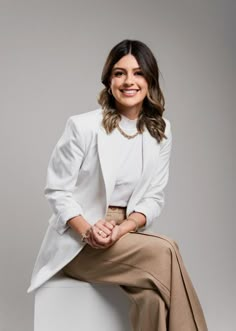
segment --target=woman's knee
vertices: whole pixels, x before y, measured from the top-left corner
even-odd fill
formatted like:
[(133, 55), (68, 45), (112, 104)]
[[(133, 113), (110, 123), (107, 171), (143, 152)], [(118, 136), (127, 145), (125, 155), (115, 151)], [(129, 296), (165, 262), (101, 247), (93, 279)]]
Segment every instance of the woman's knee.
[(172, 260), (177, 257), (176, 251), (178, 250), (178, 246), (176, 242), (173, 239), (165, 237), (148, 237), (145, 244), (143, 248), (144, 255), (148, 261), (153, 261), (154, 264), (157, 261), (161, 261), (165, 264), (166, 264), (170, 265)]
[(163, 237), (167, 243), (167, 245), (171, 248), (173, 248), (179, 250), (179, 247), (176, 241), (177, 240), (175, 240), (172, 238), (165, 236), (163, 236)]

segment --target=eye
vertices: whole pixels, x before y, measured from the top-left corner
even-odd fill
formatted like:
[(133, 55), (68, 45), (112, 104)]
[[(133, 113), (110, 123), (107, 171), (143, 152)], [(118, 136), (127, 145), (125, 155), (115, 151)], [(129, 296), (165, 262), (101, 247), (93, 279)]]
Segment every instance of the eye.
[(133, 74), (140, 76), (144, 76), (143, 72), (141, 71), (137, 71)]
[(119, 77), (123, 75), (123, 72), (121, 71), (116, 71), (115, 73), (114, 71), (114, 76), (117, 77)]

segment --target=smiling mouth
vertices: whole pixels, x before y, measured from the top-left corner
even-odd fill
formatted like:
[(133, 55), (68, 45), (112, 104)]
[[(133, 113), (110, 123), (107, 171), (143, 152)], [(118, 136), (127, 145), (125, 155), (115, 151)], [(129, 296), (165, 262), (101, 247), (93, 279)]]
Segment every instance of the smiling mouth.
[(121, 89), (120, 91), (124, 94), (128, 96), (132, 96), (136, 94), (139, 90), (140, 89)]

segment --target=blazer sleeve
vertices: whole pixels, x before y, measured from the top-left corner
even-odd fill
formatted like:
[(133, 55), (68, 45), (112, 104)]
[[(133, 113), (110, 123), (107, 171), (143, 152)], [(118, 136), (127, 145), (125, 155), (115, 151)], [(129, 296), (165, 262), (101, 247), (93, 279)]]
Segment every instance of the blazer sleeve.
[(147, 229), (160, 214), (164, 206), (165, 200), (164, 188), (166, 187), (168, 181), (169, 175), (169, 170), (170, 158), (172, 146), (172, 135), (170, 122), (167, 119), (166, 122), (165, 134), (168, 138), (161, 142), (160, 153), (160, 158), (157, 167), (152, 176), (150, 184), (146, 192), (142, 198), (135, 207), (134, 211), (143, 213), (146, 217), (146, 225), (140, 231)]
[(50, 219), (50, 223), (59, 234), (63, 234), (69, 227), (66, 223), (70, 218), (83, 214), (82, 208), (73, 198), (73, 190), (75, 186), (80, 168), (83, 161), (85, 152), (83, 138), (76, 127), (72, 116), (67, 121), (63, 134), (57, 143), (50, 158), (47, 173), (46, 185), (44, 191), (45, 196), (49, 203), (54, 213), (53, 217)]

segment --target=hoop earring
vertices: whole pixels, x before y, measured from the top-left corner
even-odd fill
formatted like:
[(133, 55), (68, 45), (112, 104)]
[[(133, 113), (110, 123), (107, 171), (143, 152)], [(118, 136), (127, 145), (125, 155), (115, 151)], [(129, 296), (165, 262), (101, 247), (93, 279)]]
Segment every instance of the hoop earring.
[(110, 86), (108, 89), (108, 94), (112, 95), (112, 92)]

